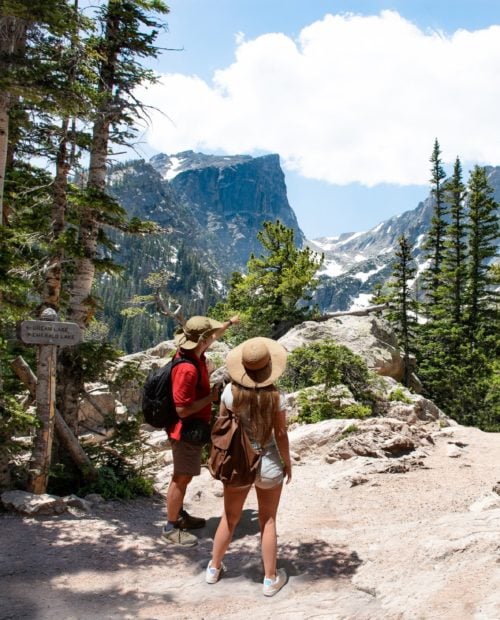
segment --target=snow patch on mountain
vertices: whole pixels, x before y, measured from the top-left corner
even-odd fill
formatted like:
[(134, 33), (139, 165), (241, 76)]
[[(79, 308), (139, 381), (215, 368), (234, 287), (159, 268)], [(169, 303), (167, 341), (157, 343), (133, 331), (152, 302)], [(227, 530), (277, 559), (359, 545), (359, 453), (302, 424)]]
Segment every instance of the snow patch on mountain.
[(362, 282), (366, 282), (371, 276), (377, 273), (382, 270), (385, 266), (386, 265), (380, 265), (378, 267), (367, 272), (359, 272), (355, 273), (352, 277), (356, 278), (362, 281)]
[(362, 293), (355, 297), (352, 301), (351, 305), (350, 310), (357, 310), (365, 308), (372, 305), (371, 299), (372, 295), (368, 293)]
[(333, 260), (325, 261), (325, 262), (321, 271), (320, 270), (320, 275), (325, 275), (331, 277), (335, 277), (340, 275), (346, 271), (345, 267), (337, 261)]
[(164, 173), (162, 175), (164, 179), (169, 181), (173, 179), (182, 169), (183, 159), (174, 156), (170, 158), (170, 167), (166, 168)]

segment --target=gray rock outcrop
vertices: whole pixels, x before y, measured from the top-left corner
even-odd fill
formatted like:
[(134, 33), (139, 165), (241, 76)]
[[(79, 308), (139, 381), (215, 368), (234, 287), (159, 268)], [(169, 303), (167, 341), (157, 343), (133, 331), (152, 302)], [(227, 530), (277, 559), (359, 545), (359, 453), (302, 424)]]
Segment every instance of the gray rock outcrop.
[(321, 322), (307, 321), (293, 328), (278, 341), (290, 352), (296, 348), (320, 340), (329, 339), (347, 347), (365, 360), (369, 368), (381, 375), (394, 378), (399, 381), (403, 378), (404, 364), (394, 333), (385, 321), (375, 316), (360, 317), (356, 316), (343, 316), (334, 318)]

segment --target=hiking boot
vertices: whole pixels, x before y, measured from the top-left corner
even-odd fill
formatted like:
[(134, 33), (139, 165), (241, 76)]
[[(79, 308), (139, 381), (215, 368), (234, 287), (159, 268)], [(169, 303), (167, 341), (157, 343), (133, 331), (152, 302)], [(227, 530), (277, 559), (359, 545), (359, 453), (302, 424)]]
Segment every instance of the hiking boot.
[(225, 567), (222, 562), (221, 565), (218, 569), (211, 566), (211, 560), (207, 566), (205, 576), (206, 583), (213, 584), (217, 583), (225, 571)]
[(179, 513), (179, 517), (175, 523), (175, 527), (182, 530), (203, 528), (206, 524), (206, 520), (202, 518), (195, 517), (190, 515), (183, 509)]
[(197, 537), (184, 530), (175, 527), (167, 531), (164, 527), (161, 536), (167, 543), (181, 546), (190, 547), (197, 545), (198, 541)]
[(274, 580), (273, 579), (265, 578), (263, 584), (263, 592), (264, 596), (272, 596), (276, 594), (287, 582), (287, 575), (285, 569), (282, 568), (277, 570), (276, 576)]

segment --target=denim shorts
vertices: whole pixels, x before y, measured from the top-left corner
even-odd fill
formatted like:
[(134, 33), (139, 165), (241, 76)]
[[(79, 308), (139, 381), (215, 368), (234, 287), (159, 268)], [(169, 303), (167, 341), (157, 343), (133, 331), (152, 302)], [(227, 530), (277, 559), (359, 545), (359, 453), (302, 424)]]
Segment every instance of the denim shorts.
[(282, 484), (284, 477), (284, 467), (277, 447), (274, 442), (265, 448), (262, 456), (259, 471), (256, 477), (255, 486), (262, 489), (270, 489)]

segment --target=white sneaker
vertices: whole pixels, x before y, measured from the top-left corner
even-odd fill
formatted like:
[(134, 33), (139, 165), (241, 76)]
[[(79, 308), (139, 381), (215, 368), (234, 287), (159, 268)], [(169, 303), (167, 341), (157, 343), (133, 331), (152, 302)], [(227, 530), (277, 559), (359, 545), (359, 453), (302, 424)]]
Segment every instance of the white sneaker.
[(211, 566), (211, 562), (210, 560), (206, 568), (205, 577), (206, 583), (210, 584), (214, 584), (218, 582), (222, 575), (225, 571), (225, 567), (222, 562), (221, 565), (218, 569)]
[(287, 582), (287, 575), (286, 570), (282, 568), (277, 570), (276, 577), (274, 580), (267, 578), (264, 579), (263, 584), (263, 592), (264, 596), (272, 596), (276, 594)]

